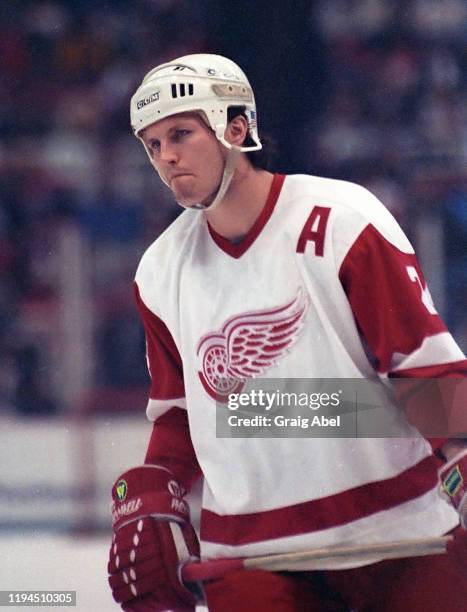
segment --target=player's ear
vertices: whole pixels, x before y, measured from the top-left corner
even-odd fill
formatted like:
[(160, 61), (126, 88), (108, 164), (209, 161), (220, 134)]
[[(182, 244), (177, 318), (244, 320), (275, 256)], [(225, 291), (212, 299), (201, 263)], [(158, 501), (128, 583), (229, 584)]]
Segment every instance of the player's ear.
[(241, 115), (236, 115), (228, 124), (225, 131), (225, 138), (228, 143), (240, 146), (243, 144), (248, 134), (248, 126), (246, 118)]

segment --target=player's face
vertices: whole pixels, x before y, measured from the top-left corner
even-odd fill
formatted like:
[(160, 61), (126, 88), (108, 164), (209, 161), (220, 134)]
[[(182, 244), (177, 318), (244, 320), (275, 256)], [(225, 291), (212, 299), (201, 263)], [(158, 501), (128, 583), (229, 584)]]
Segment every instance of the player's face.
[(142, 137), (150, 154), (153, 165), (161, 177), (171, 189), (177, 201), (186, 206), (198, 203), (209, 203), (213, 199), (221, 181), (224, 165), (222, 147), (213, 133), (196, 113), (182, 113), (161, 120), (145, 129)]

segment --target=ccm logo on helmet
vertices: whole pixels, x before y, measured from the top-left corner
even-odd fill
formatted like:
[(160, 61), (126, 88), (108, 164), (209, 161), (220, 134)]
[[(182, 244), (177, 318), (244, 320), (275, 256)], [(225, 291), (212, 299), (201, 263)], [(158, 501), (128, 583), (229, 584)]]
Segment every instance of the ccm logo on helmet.
[(137, 104), (137, 108), (140, 109), (149, 104), (158, 100), (159, 100), (159, 91), (158, 91), (156, 92), (155, 92), (149, 96), (138, 101)]

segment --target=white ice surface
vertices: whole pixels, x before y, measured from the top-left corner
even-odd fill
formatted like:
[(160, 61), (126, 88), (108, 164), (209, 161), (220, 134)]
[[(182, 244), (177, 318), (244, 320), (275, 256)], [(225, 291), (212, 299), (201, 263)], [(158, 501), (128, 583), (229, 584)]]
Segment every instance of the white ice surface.
[[(107, 582), (107, 560), (109, 544), (108, 537), (81, 537), (63, 536), (43, 533), (36, 535), (15, 533), (11, 535), (1, 535), (0, 540), (0, 590), (77, 590), (77, 607), (35, 607), (30, 610), (46, 610), (68, 612), (117, 612), (120, 608), (113, 600)], [(30, 607), (10, 606), (4, 610), (24, 612)], [(199, 607), (199, 612), (207, 609)]]

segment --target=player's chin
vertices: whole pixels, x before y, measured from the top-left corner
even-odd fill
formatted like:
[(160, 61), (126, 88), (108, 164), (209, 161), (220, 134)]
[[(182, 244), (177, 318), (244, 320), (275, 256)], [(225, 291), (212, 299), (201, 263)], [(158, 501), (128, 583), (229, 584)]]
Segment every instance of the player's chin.
[(171, 188), (173, 195), (177, 202), (188, 206), (192, 202), (196, 202), (196, 195), (193, 189), (186, 188), (180, 185), (174, 185), (172, 182)]
[(183, 206), (187, 208), (193, 207), (199, 203), (199, 199), (195, 195), (191, 194), (187, 194), (174, 191), (174, 196), (177, 202)]
[(207, 204), (208, 205), (212, 202), (213, 198), (211, 194), (206, 195), (206, 193), (194, 192), (190, 192), (182, 190), (175, 190), (173, 191), (176, 201), (183, 206), (188, 208), (200, 206), (204, 208)]

